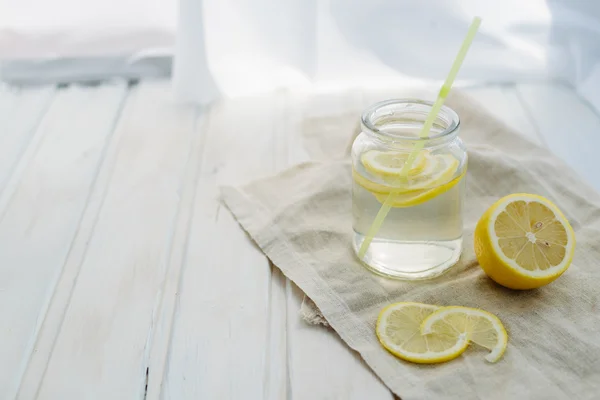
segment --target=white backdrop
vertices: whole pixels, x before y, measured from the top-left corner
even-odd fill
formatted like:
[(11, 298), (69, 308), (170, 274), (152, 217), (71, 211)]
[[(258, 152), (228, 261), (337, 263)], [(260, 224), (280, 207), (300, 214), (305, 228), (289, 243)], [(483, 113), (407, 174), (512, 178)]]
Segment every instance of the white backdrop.
[(459, 76), (459, 83), (532, 81), (554, 78), (568, 81), (600, 111), (600, 0), (505, 0), (501, 1), (453, 0), (179, 0), (179, 14), (177, 0), (0, 0), (0, 71), (5, 79), (29, 82), (101, 79), (121, 75), (136, 77), (170, 73), (170, 56), (175, 55), (174, 75), (175, 91), (179, 99), (205, 103), (219, 96), (236, 96), (268, 91), (278, 87), (310, 87), (390, 85), (401, 83), (416, 85), (441, 81), (445, 75), (474, 14), (483, 16), (483, 24)]
[(96, 80), (117, 76), (138, 76), (161, 75), (170, 72), (170, 62), (174, 49), (177, 14), (177, 0), (0, 0), (0, 79), (28, 83), (62, 81)]
[(48, 59), (65, 57), (104, 56), (113, 56), (123, 54), (132, 54), (139, 51), (163, 47), (173, 47), (177, 10), (177, 0), (0, 0), (0, 59)]
[(389, 85), (398, 83), (417, 84), (436, 82), (444, 78), (462, 41), (472, 17), (478, 15), (483, 17), (482, 26), (459, 76), (461, 82), (505, 82), (538, 80), (556, 78), (570, 81), (583, 96), (600, 109), (600, 13), (600, 2), (576, 0), (547, 1), (541, 0), (505, 0), (501, 1), (455, 0), (434, 1), (362, 0), (180, 0), (181, 7), (175, 75), (176, 92), (180, 98), (200, 102), (208, 101), (219, 94), (233, 96), (268, 90), (278, 86)]

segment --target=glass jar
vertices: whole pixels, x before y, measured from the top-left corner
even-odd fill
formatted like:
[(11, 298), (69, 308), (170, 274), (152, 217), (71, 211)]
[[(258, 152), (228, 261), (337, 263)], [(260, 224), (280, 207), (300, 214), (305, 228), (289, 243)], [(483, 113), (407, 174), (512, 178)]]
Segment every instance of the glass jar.
[(391, 207), (382, 224), (374, 235), (361, 260), (371, 271), (387, 277), (403, 279), (425, 279), (439, 275), (455, 264), (459, 259), (462, 250), (463, 208), (465, 193), (465, 175), (467, 168), (467, 155), (464, 145), (458, 136), (460, 125), (459, 116), (451, 109), (443, 105), (426, 138), (420, 138), (420, 132), (433, 104), (429, 102), (413, 99), (399, 99), (380, 102), (367, 109), (362, 116), (362, 131), (355, 140), (352, 147), (353, 185), (353, 225), (354, 233), (353, 246), (357, 255), (361, 254), (360, 248), (383, 203), (387, 201)]

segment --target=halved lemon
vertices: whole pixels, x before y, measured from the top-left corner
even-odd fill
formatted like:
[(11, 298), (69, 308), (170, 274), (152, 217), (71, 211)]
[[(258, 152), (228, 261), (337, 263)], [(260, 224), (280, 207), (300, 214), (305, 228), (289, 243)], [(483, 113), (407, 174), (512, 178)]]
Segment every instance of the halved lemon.
[(531, 194), (513, 194), (500, 199), (485, 212), (477, 224), (474, 236), (475, 252), (480, 265), (487, 275), (501, 285), (514, 289), (525, 289), (538, 288), (551, 282), (564, 273), (571, 263), (575, 248), (575, 234), (567, 219), (551, 201), (543, 197)]
[[(395, 176), (399, 176), (406, 162), (409, 158), (410, 152), (387, 151), (373, 150), (369, 150), (361, 155), (361, 161), (367, 171), (375, 175), (379, 175), (386, 176), (390, 175)], [(416, 156), (409, 170), (409, 176), (417, 173), (424, 168), (427, 162), (427, 157), (428, 151), (422, 149)]]
[(466, 336), (453, 336), (433, 334), (427, 335), (421, 335), (421, 325), (426, 318), (436, 311), (440, 307), (426, 304), (407, 302), (390, 304), (380, 312), (376, 326), (376, 333), (380, 342), (389, 352), (402, 359), (417, 363), (438, 363), (448, 361), (457, 357), (462, 354), (468, 345), (468, 340)]
[(465, 307), (452, 306), (450, 307), (443, 307), (429, 315), (422, 323), (421, 332), (425, 335), (435, 335), (452, 338), (467, 337), (469, 341), (490, 350), (490, 353), (484, 358), (488, 361), (493, 363), (499, 360), (506, 350), (508, 339), (507, 333), (501, 321), (494, 315), (488, 312), (478, 309)]

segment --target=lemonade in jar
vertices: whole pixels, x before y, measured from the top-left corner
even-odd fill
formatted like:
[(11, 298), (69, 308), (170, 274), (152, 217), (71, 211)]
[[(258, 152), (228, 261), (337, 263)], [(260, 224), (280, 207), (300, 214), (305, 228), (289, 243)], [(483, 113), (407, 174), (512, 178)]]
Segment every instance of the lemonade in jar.
[[(366, 110), (362, 116), (362, 131), (355, 140), (352, 147), (353, 203), (353, 225), (354, 233), (353, 246), (357, 254), (380, 208), (389, 196), (391, 208), (361, 260), (372, 271), (388, 277), (404, 279), (427, 279), (441, 274), (457, 262), (462, 251), (463, 211), (467, 157), (465, 147), (458, 136), (460, 125), (458, 115), (448, 107), (442, 107), (426, 137), (418, 136), (432, 107), (432, 103), (414, 99), (400, 99), (380, 102)], [(409, 166), (405, 166), (411, 153), (414, 153)]]

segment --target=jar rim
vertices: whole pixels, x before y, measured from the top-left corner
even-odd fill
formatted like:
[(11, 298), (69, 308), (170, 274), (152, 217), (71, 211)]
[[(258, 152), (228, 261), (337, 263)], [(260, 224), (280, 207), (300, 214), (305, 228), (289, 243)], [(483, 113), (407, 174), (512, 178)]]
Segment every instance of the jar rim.
[(392, 105), (403, 105), (414, 104), (426, 106), (432, 109), (434, 102), (413, 98), (399, 98), (381, 101), (374, 104), (365, 110), (361, 116), (361, 124), (364, 130), (370, 131), (371, 133), (391, 139), (404, 140), (415, 142), (427, 142), (432, 140), (441, 139), (449, 136), (456, 132), (460, 126), (460, 119), (457, 113), (449, 107), (443, 105), (436, 117), (436, 121), (440, 120), (440, 115), (445, 115), (449, 121), (448, 125), (443, 131), (431, 136), (423, 137), (407, 136), (399, 135), (395, 133), (389, 133), (375, 125), (375, 115), (377, 111), (384, 107)]

